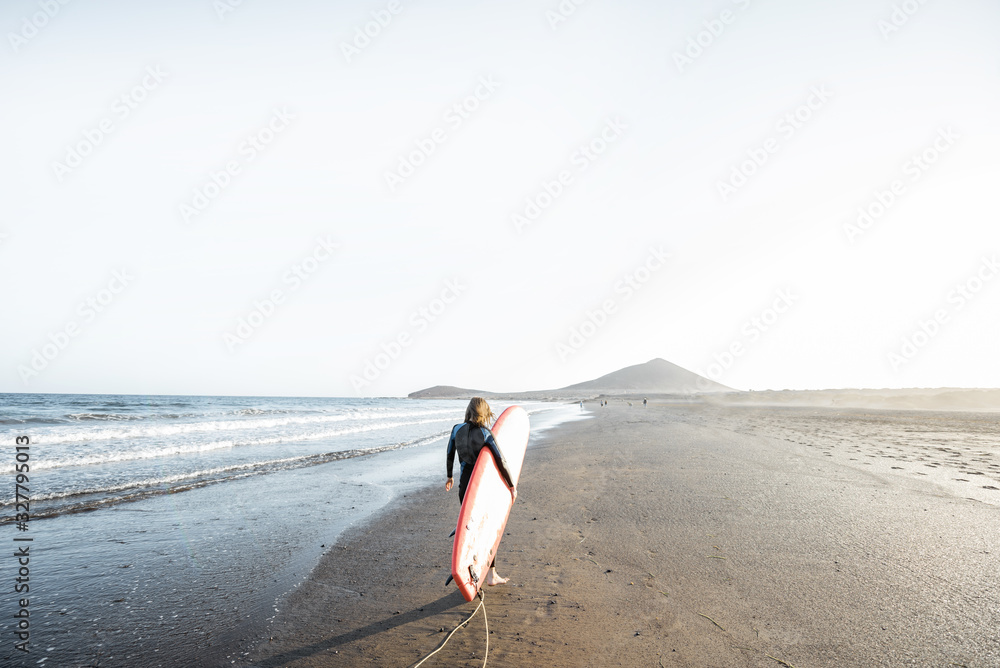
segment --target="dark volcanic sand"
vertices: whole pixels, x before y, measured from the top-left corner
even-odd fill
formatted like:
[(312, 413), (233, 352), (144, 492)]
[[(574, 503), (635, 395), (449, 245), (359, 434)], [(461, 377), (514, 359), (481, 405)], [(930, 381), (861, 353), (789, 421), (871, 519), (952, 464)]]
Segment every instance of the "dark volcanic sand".
[[(845, 456), (829, 457), (829, 448), (741, 431), (747, 414), (735, 409), (613, 403), (604, 409), (590, 403), (595, 419), (561, 426), (528, 450), (517, 499), (499, 552), (498, 569), (512, 584), (487, 589), (491, 666), (906, 666), (1000, 666), (1000, 489), (993, 502), (968, 499), (931, 480), (865, 464), (881, 445), (837, 442)], [(305, 583), (286, 600), (266, 639), (250, 654), (253, 666), (409, 666), (431, 651), (476, 608), (444, 581), (449, 572), (452, 531), (458, 510), (457, 494), (443, 492), (443, 449), (441, 485), (412, 495), (370, 525), (345, 533)], [(481, 613), (424, 666), (482, 666), (485, 635)], [(830, 430), (830, 412), (784, 409), (767, 419), (806, 422), (818, 414)], [(845, 427), (859, 416), (840, 410)]]

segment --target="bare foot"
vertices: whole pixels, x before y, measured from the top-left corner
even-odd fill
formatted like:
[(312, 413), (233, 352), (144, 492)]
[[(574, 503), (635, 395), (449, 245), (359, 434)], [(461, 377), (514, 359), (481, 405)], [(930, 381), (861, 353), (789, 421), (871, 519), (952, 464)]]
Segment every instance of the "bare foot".
[(488, 572), (486, 577), (485, 582), (487, 586), (494, 586), (507, 583), (509, 579), (501, 577), (496, 573), (495, 569), (491, 568)]

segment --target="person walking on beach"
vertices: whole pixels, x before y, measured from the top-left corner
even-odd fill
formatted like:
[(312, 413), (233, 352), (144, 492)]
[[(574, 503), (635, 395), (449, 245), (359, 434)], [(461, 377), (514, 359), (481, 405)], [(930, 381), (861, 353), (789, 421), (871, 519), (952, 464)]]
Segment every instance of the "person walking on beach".
[[(483, 446), (489, 448), (506, 483), (511, 491), (512, 499), (516, 499), (517, 493), (505, 459), (496, 442), (488, 426), (494, 420), (494, 416), (488, 404), (483, 398), (475, 397), (470, 401), (465, 414), (465, 422), (454, 426), (448, 443), (447, 454), (447, 479), (445, 487), (446, 492), (453, 488), (453, 465), (456, 452), (460, 462), (459, 501), (462, 502), (477, 459)], [(489, 566), (485, 581), (489, 587), (505, 583), (509, 580), (498, 575), (495, 569), (495, 556)]]

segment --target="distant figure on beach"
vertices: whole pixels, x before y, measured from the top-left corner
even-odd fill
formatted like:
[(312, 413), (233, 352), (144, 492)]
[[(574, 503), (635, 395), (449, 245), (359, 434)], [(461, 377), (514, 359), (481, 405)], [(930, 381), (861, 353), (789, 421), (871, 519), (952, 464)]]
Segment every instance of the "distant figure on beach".
[[(489, 448), (506, 483), (511, 490), (512, 496), (516, 500), (517, 492), (513, 484), (506, 460), (499, 448), (488, 426), (495, 418), (488, 404), (483, 398), (475, 397), (470, 401), (465, 414), (465, 422), (454, 426), (451, 432), (447, 450), (447, 479), (445, 487), (446, 492), (453, 488), (453, 465), (456, 452), (460, 462), (459, 503), (464, 500), (465, 492), (480, 452), (484, 446)], [(495, 569), (495, 556), (489, 567), (485, 582), (489, 587), (505, 583), (509, 580), (498, 575)]]
[(647, 405), (647, 400), (645, 397), (643, 400), (643, 406), (646, 407)]
[(580, 409), (583, 410), (584, 408), (584, 403), (582, 400), (580, 403)]

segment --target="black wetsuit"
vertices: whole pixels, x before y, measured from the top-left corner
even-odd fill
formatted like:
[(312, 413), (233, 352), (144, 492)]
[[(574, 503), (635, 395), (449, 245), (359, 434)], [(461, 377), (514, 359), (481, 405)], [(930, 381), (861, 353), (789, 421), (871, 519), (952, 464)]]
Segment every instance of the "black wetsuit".
[(485, 446), (489, 447), (502, 476), (509, 487), (514, 487), (506, 461), (495, 440), (490, 430), (484, 427), (474, 427), (468, 423), (462, 423), (453, 427), (449, 441), (447, 452), (447, 478), (453, 478), (453, 463), (457, 451), (461, 469), (459, 487), (460, 504), (464, 499), (465, 491), (481, 449)]
[[(449, 479), (453, 477), (453, 466), (454, 458), (457, 451), (461, 469), (459, 487), (459, 494), (460, 504), (464, 499), (466, 488), (481, 450), (484, 446), (489, 448), (496, 462), (502, 476), (509, 487), (514, 487), (505, 458), (499, 449), (490, 430), (484, 427), (474, 427), (467, 422), (454, 426), (449, 440), (447, 452), (447, 475)], [(489, 563), (489, 568), (494, 568), (495, 558)]]

